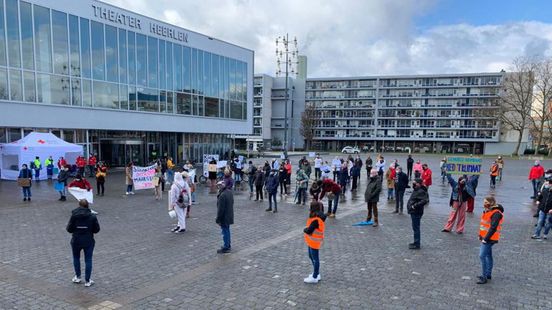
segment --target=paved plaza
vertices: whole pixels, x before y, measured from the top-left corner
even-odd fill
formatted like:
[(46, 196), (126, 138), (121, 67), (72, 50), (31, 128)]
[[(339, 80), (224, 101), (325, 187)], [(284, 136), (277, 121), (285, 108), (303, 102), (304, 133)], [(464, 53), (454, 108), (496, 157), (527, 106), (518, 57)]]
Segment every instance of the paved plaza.
[[(216, 195), (209, 194), (207, 187), (199, 186), (198, 205), (193, 207), (185, 234), (171, 234), (174, 221), (168, 217), (166, 191), (163, 201), (155, 201), (152, 191), (140, 191), (126, 198), (123, 174), (117, 171), (108, 175), (105, 196), (96, 198), (93, 209), (99, 212), (101, 231), (97, 234), (92, 277), (96, 284), (89, 288), (71, 283), (73, 272), (69, 241), (71, 237), (65, 230), (71, 211), (78, 203), (72, 198), (60, 203), (51, 183), (42, 182), (33, 186), (33, 202), (25, 203), (15, 182), (0, 181), (0, 309), (342, 309), (511, 309), (515, 308), (552, 309), (550, 257), (552, 253), (552, 240), (538, 242), (530, 239), (534, 223), (530, 184), (527, 179), (532, 160), (506, 160), (504, 180), (493, 190), (489, 190), (489, 176), (483, 175), (479, 183), (475, 213), (468, 215), (464, 235), (440, 233), (449, 211), (450, 186), (441, 182), (438, 176), (438, 156), (421, 157), (434, 172), (433, 185), (429, 190), (431, 201), (422, 219), (422, 250), (410, 251), (406, 245), (413, 240), (409, 215), (393, 215), (394, 203), (387, 203), (385, 185), (380, 200), (380, 227), (352, 227), (367, 217), (364, 196), (366, 177), (364, 166), (358, 194), (347, 193), (346, 201), (339, 204), (337, 218), (326, 220), (326, 240), (320, 253), (322, 281), (316, 285), (304, 284), (303, 280), (312, 270), (302, 232), (308, 214), (307, 207), (293, 205), (291, 197), (279, 202), (278, 214), (264, 212), (268, 204), (250, 201), (248, 191), (235, 193), (235, 223), (232, 227), (232, 254), (220, 255), (215, 252), (221, 245), (220, 228), (214, 223), (216, 212)], [(485, 285), (474, 284), (480, 273), (478, 227), (483, 197), (493, 193), (506, 210), (502, 238), (494, 248), (495, 268), (492, 281)], [(396, 157), (405, 166), (405, 154), (385, 156), (388, 162)], [(490, 159), (485, 159), (485, 171), (490, 166)], [(293, 157), (292, 164), (296, 167), (299, 157)], [(544, 161), (544, 167), (552, 167), (552, 162)]]

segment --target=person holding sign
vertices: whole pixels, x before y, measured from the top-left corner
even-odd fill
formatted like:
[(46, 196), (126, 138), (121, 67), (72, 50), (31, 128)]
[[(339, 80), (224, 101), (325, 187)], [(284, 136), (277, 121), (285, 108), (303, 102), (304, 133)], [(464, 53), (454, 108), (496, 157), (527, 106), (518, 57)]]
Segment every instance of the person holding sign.
[(17, 178), (18, 185), (22, 187), (23, 197), (24, 195), (23, 201), (31, 201), (31, 183), (33, 174), (26, 164), (22, 164), (22, 168), (19, 172), (18, 179)]
[(178, 220), (178, 224), (171, 232), (178, 233), (182, 233), (186, 231), (186, 210), (188, 206), (192, 203), (191, 197), (191, 193), (190, 188), (188, 184), (184, 179), (181, 173), (177, 172), (174, 175), (174, 181), (169, 192), (168, 207), (168, 211), (175, 210)]
[(456, 232), (462, 235), (464, 228), (466, 211), (467, 207), (467, 202), (473, 189), (473, 183), (478, 179), (479, 175), (472, 176), (469, 181), (466, 175), (460, 176), (457, 182), (448, 174), (447, 174), (448, 181), (452, 189), (450, 201), (450, 205), (452, 209), (446, 224), (442, 231), (443, 232), (451, 232), (456, 222)]

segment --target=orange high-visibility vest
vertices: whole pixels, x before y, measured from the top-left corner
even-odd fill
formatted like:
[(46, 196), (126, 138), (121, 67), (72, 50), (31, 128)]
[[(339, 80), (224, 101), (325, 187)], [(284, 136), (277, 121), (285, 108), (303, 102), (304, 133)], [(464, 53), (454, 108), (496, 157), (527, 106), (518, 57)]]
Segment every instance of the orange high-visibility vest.
[[(480, 228), (479, 235), (481, 238), (485, 238), (491, 226), (491, 219), (494, 214), (498, 212), (502, 214), (499, 209), (493, 209), (482, 214), (480, 222)], [(501, 228), (502, 230), (503, 217), (500, 221), (496, 231), (490, 238), (491, 241), (498, 241), (500, 238)]]
[(314, 230), (314, 232), (310, 235), (309, 235), (305, 233), (304, 236), (306, 244), (311, 248), (316, 249), (320, 249), (323, 242), (325, 226), (324, 221), (318, 217), (314, 217), (312, 218), (308, 218), (307, 221), (306, 226), (309, 227), (312, 222), (313, 221), (318, 220), (318, 228)]
[(498, 176), (499, 172), (499, 168), (497, 164), (493, 164), (491, 167), (490, 172), (492, 173), (489, 175), (494, 176)]

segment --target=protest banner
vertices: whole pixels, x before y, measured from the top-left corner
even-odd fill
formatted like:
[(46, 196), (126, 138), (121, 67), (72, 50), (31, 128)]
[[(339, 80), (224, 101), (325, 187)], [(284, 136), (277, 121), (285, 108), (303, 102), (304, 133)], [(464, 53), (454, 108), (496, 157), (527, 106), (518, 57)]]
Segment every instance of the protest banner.
[(88, 201), (89, 204), (93, 204), (93, 191), (90, 191), (76, 187), (69, 187), (68, 189), (69, 193), (79, 201), (83, 199)]
[(217, 168), (220, 169), (225, 168), (227, 165), (227, 161), (218, 161), (217, 164)]
[(204, 177), (208, 177), (208, 166), (210, 162), (214, 159), (218, 164), (219, 160), (219, 155), (217, 154), (203, 154), (203, 175)]
[(133, 166), (132, 178), (135, 190), (150, 189), (154, 188), (153, 178), (155, 174), (156, 164), (146, 167)]
[(451, 174), (462, 175), (466, 174), (467, 175), (480, 175), (482, 171), (482, 162), (481, 158), (475, 157), (448, 157), (445, 165), (447, 173)]
[(309, 157), (312, 158), (316, 157), (316, 153), (314, 152), (309, 152)]

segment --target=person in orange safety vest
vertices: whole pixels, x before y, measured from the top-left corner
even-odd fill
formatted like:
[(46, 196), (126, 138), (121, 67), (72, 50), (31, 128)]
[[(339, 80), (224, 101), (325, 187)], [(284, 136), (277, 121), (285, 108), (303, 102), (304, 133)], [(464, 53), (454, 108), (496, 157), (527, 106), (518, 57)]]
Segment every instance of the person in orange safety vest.
[(319, 255), (319, 251), (322, 245), (324, 237), (325, 226), (324, 222), (326, 218), (323, 212), (323, 206), (321, 202), (317, 201), (313, 201), (310, 205), (310, 209), (309, 218), (307, 219), (306, 226), (304, 230), (304, 239), (308, 247), (309, 256), (314, 268), (314, 272), (304, 279), (304, 282), (314, 284), (318, 283), (321, 279), (319, 271), (320, 264)]
[(484, 284), (491, 280), (491, 277), (493, 265), (492, 246), (499, 241), (502, 229), (504, 208), (499, 204), (497, 204), (495, 198), (491, 196), (489, 196), (484, 199), (484, 210), (480, 220), (479, 239), (481, 241), (480, 252), (479, 256), (482, 264), (482, 274), (478, 279), (477, 284)]

